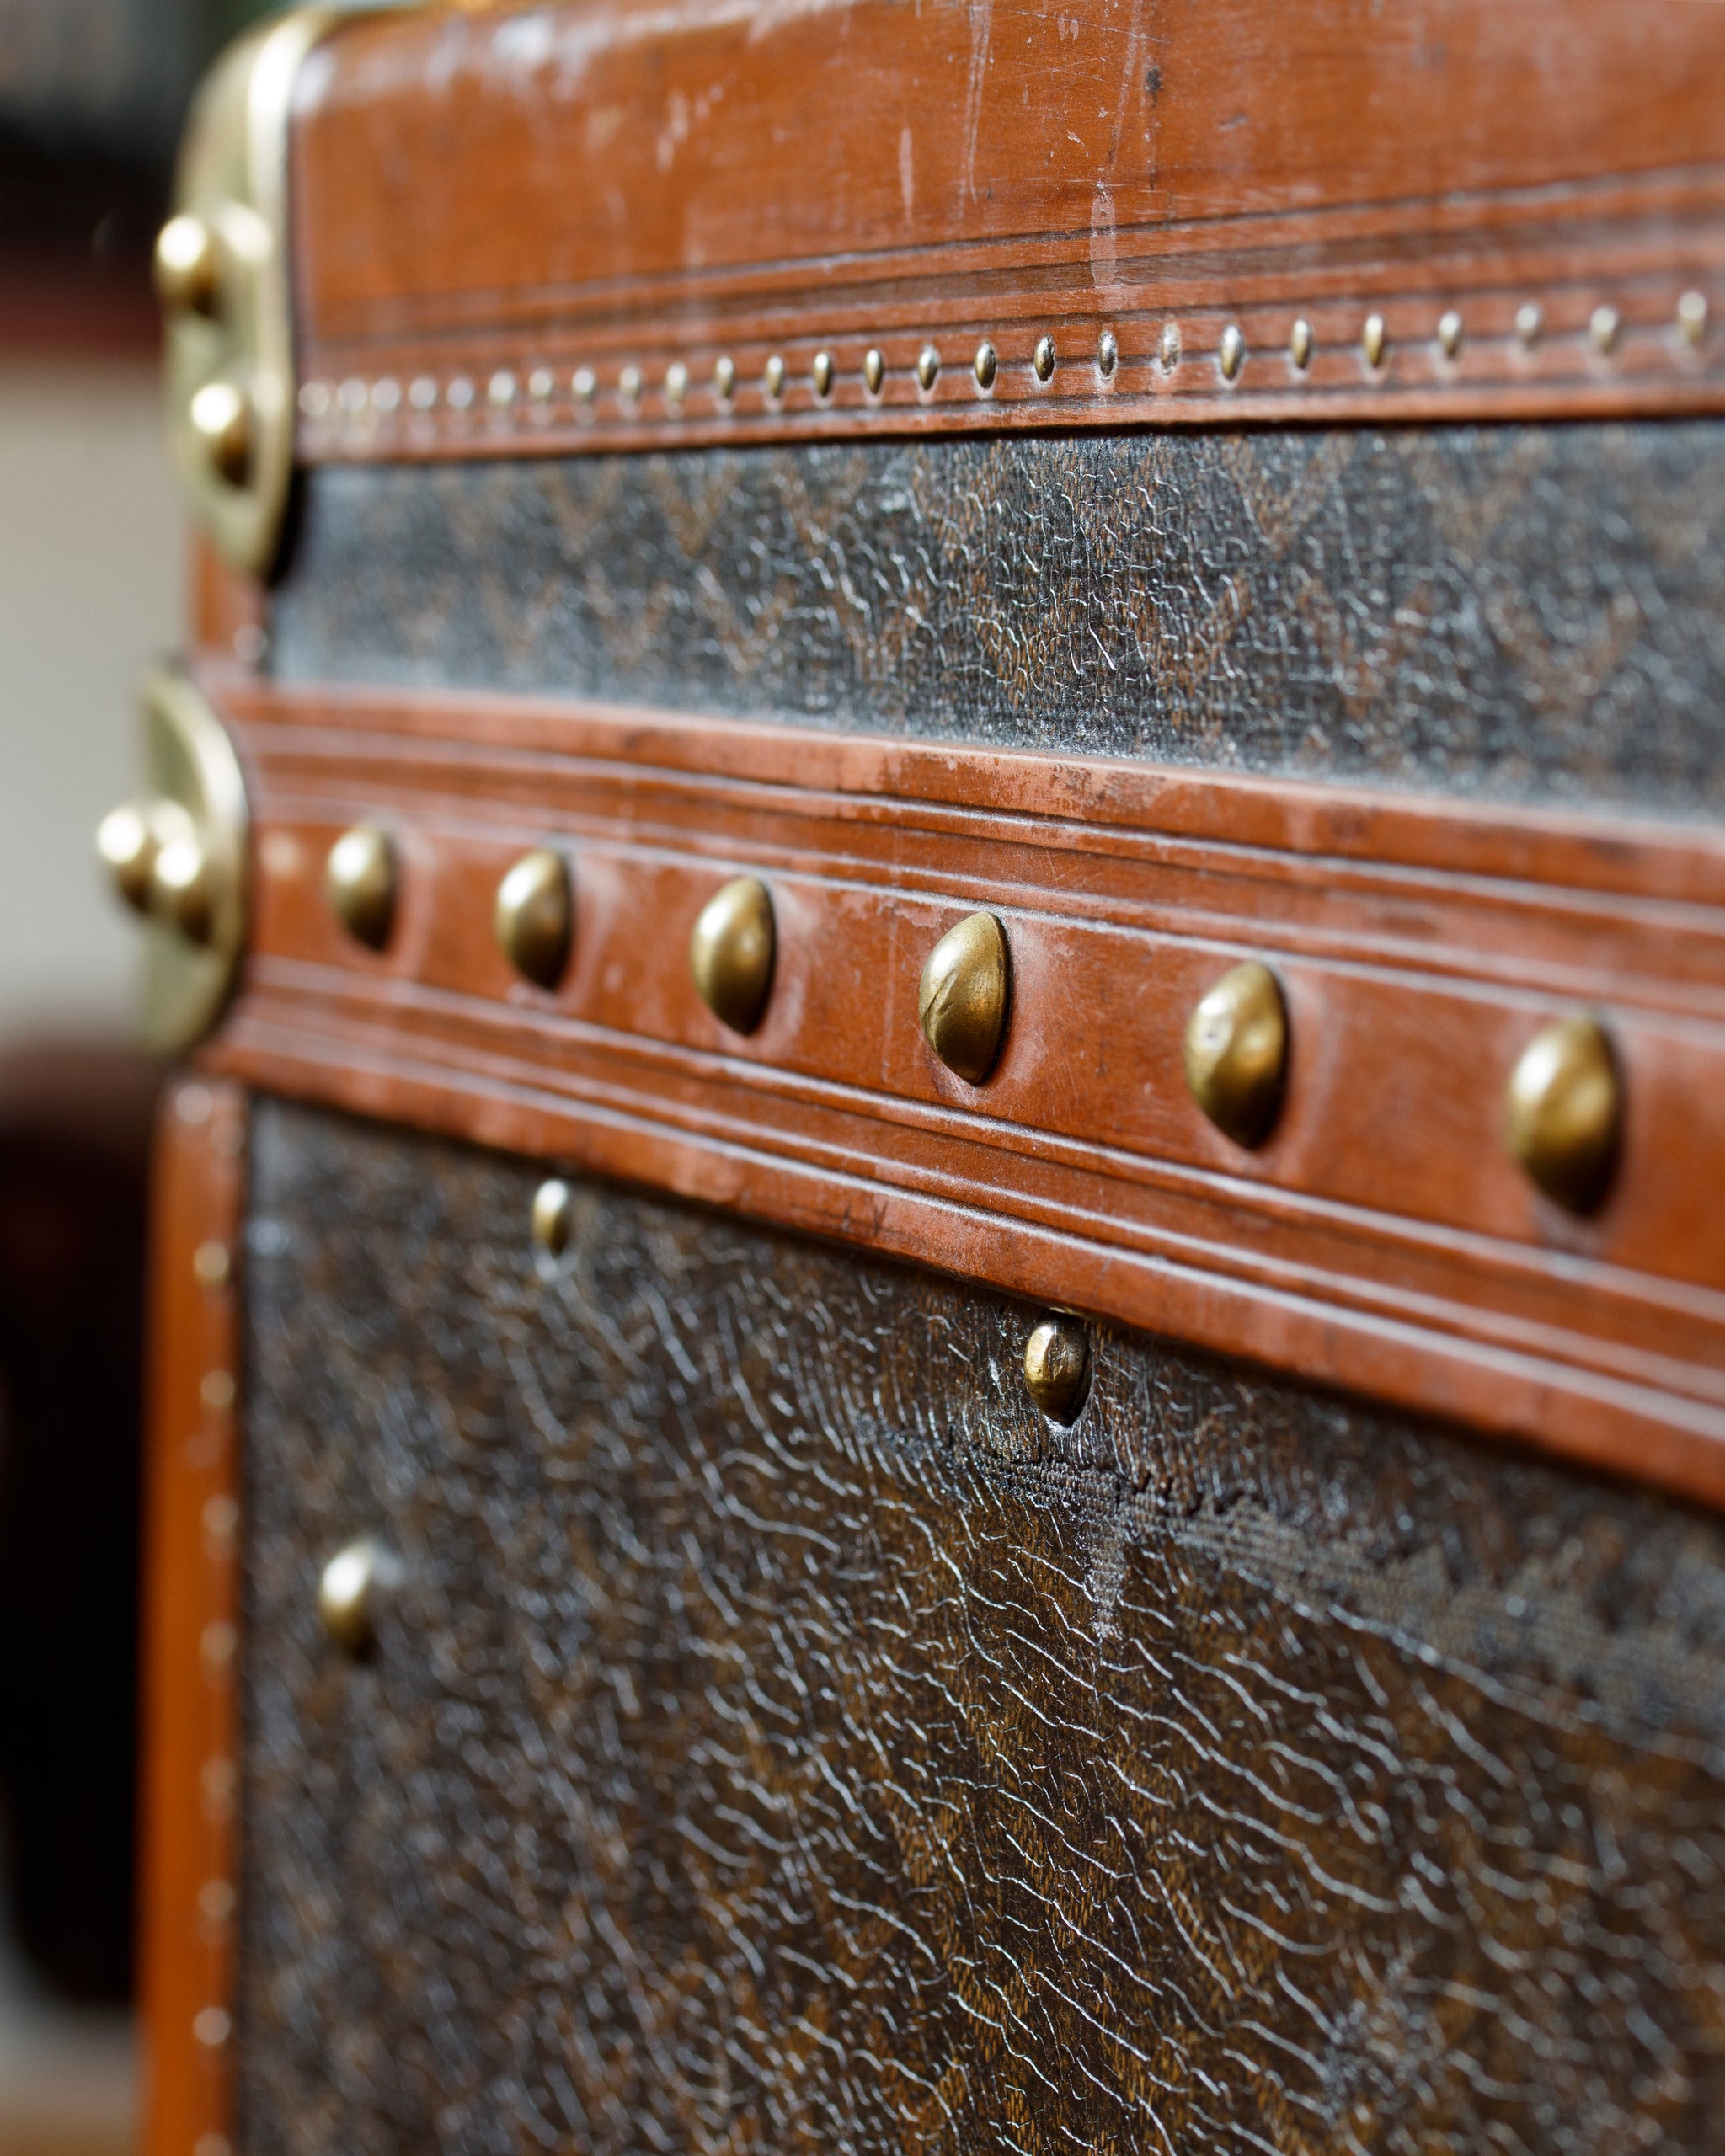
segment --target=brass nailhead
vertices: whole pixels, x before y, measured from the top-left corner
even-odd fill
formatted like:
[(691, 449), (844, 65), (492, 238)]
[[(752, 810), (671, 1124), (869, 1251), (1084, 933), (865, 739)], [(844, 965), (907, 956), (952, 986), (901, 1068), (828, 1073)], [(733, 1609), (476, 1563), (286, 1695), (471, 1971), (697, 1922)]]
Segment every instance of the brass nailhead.
[(1289, 352), (1291, 362), (1297, 370), (1303, 371), (1309, 366), (1313, 350), (1313, 334), (1311, 323), (1302, 316), (1295, 322), (1290, 336)]
[(1367, 317), (1362, 330), (1361, 349), (1368, 366), (1375, 371), (1383, 367), (1387, 345), (1387, 329), (1383, 316), (1375, 312)]
[(255, 419), (249, 398), (233, 383), (221, 377), (201, 386), (193, 396), (189, 409), (190, 421), (211, 470), (231, 487), (243, 488), (249, 478), (255, 447)]
[(1027, 1386), (1036, 1406), (1052, 1420), (1065, 1426), (1074, 1422), (1081, 1411), (1090, 1386), (1091, 1358), (1087, 1329), (1078, 1319), (1057, 1312), (1043, 1319), (1031, 1332), (1024, 1350), (1023, 1368)]
[(819, 398), (825, 399), (830, 394), (834, 381), (834, 362), (830, 353), (824, 350), (816, 353), (812, 364), (811, 378), (815, 394)]
[(329, 905), (350, 934), (369, 947), (380, 950), (387, 943), (393, 923), (397, 892), (395, 849), (388, 834), (377, 825), (364, 824), (350, 828), (333, 846), (326, 864), (325, 889)]
[(1159, 338), (1158, 355), (1161, 366), (1165, 372), (1172, 372), (1178, 365), (1182, 352), (1181, 335), (1178, 323), (1171, 320), (1164, 323)]
[(1194, 1009), (1184, 1037), (1184, 1061), (1187, 1081), (1194, 1100), (1214, 1125), (1239, 1145), (1250, 1148), (1263, 1142), (1279, 1110), (1284, 1086), (1289, 1034), (1285, 1009), (1276, 976), (1263, 963), (1252, 960), (1231, 969), (1212, 986)]
[(1033, 366), (1037, 380), (1045, 383), (1053, 376), (1056, 363), (1056, 350), (1052, 337), (1045, 334), (1037, 341), (1033, 357)]
[(674, 361), (667, 368), (665, 379), (665, 393), (667, 403), (673, 408), (680, 406), (687, 390), (688, 376), (686, 366), (681, 361)]
[(916, 376), (920, 386), (925, 393), (932, 392), (938, 376), (941, 363), (938, 350), (931, 344), (924, 346), (919, 354), (916, 364)]
[(985, 392), (992, 388), (997, 371), (997, 356), (995, 347), (991, 341), (985, 339), (978, 344), (973, 363), (973, 370), (978, 387)]
[(573, 1229), (574, 1198), (569, 1185), (560, 1178), (550, 1178), (542, 1183), (534, 1195), (531, 1219), (533, 1239), (552, 1257), (560, 1257), (567, 1248)]
[(203, 219), (186, 212), (170, 218), (158, 234), (154, 255), (154, 280), (158, 296), (164, 307), (174, 312), (190, 312), (212, 318), (220, 312), (220, 265), (216, 237)]
[(345, 1547), (328, 1561), (320, 1575), (318, 1594), (319, 1614), (329, 1638), (352, 1658), (362, 1657), (375, 1644), (377, 1621), (384, 1598), (394, 1582), (394, 1566), (382, 1548), (370, 1538), (360, 1538)]
[(1593, 310), (1589, 321), (1589, 334), (1595, 349), (1603, 355), (1610, 353), (1616, 346), (1621, 326), (1621, 319), (1617, 309), (1602, 303)]
[(1008, 951), (1004, 931), (993, 915), (980, 911), (968, 917), (941, 937), (929, 954), (919, 980), (918, 1018), (931, 1049), (948, 1068), (971, 1085), (981, 1085), (996, 1061), (1006, 1027), (1009, 994)]
[(1708, 301), (1700, 291), (1690, 290), (1684, 292), (1677, 301), (1676, 320), (1680, 335), (1691, 348), (1699, 349), (1704, 339), (1709, 316)]
[(571, 883), (567, 863), (556, 851), (533, 849), (515, 862), (499, 882), (494, 913), (494, 931), (498, 945), (509, 962), (524, 978), (545, 989), (554, 988), (564, 971), (571, 939), (573, 916)]
[(1542, 310), (1538, 304), (1530, 302), (1524, 303), (1518, 310), (1514, 320), (1516, 335), (1524, 346), (1530, 349), (1537, 343), (1542, 333), (1544, 325)]
[(1620, 1145), (1622, 1107), (1621, 1082), (1609, 1039), (1599, 1024), (1589, 1016), (1575, 1016), (1544, 1027), (1523, 1053), (1510, 1079), (1507, 1097), (1508, 1140), (1511, 1152), (1536, 1186), (1564, 1209), (1581, 1215), (1597, 1208), (1609, 1186)]
[(763, 386), (766, 396), (771, 401), (777, 402), (782, 394), (786, 376), (785, 363), (782, 356), (775, 354), (767, 359), (763, 372)]
[(720, 356), (716, 361), (713, 372), (713, 387), (716, 397), (721, 403), (729, 402), (734, 392), (736, 376), (734, 363), (729, 356)]
[(1218, 362), (1224, 378), (1231, 383), (1236, 380), (1242, 370), (1246, 355), (1244, 334), (1236, 324), (1230, 323), (1223, 329), (1218, 348)]
[(865, 385), (871, 396), (879, 396), (884, 382), (885, 370), (883, 355), (875, 348), (871, 348), (864, 355), (862, 371)]
[(1462, 318), (1459, 312), (1452, 309), (1447, 311), (1441, 316), (1437, 327), (1437, 337), (1439, 346), (1445, 357), (1452, 360), (1458, 358), (1463, 347), (1465, 333)]
[(1116, 337), (1111, 330), (1103, 330), (1098, 338), (1097, 363), (1098, 371), (1104, 380), (1111, 379), (1118, 366), (1119, 350)]
[(749, 1034), (759, 1022), (770, 990), (775, 957), (776, 930), (771, 894), (760, 878), (744, 875), (725, 884), (708, 903), (696, 921), (690, 942), (690, 967), (694, 983), (704, 1002), (722, 1023), (738, 1033)]

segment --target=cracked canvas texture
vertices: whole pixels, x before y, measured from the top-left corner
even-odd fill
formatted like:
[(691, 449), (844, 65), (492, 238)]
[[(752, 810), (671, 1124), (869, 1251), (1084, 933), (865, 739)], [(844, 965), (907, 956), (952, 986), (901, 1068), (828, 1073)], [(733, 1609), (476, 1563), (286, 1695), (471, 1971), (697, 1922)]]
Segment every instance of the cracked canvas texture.
[(703, 712), (1515, 798), (1624, 803), (1686, 814), (1725, 803), (1725, 424), (1658, 421), (1619, 424), (1009, 436), (317, 470), (308, 474), (289, 568), (273, 600), (271, 664), (278, 677), (577, 694)]
[[(243, 2156), (397, 2156), (397, 2152), (1610, 2152), (1717, 2148), (1725, 2071), (1725, 1526), (1678, 1503), (1098, 1326), (1089, 1402), (1066, 1431), (1033, 1411), (1018, 1368), (1033, 1310), (957, 1283), (595, 1182), (577, 1184), (574, 1239), (555, 1264), (531, 1246), (532, 1164), (267, 1102), (255, 1110), (248, 1229), (244, 1831), (238, 2125)], [(370, 1660), (347, 1662), (318, 1625), (318, 1568), (360, 1532), (385, 1539), (403, 1571)]]

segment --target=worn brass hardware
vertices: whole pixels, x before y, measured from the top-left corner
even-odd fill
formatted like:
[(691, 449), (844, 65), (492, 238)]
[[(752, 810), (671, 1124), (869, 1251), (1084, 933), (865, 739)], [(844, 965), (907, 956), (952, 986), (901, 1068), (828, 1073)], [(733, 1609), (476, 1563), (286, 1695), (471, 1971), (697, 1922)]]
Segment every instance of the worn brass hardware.
[(745, 876), (728, 883), (707, 903), (695, 925), (690, 943), (690, 964), (694, 982), (703, 1001), (721, 1022), (739, 1033), (750, 1033), (759, 1022), (770, 989), (774, 963), (776, 936), (773, 909), (768, 889), (758, 878)]
[(237, 973), (245, 932), (245, 873), (248, 814), (243, 777), (227, 732), (199, 692), (182, 673), (165, 669), (147, 681), (144, 696), (146, 761), (151, 792), (109, 813), (97, 830), (97, 850), (119, 895), (150, 923), (144, 1030), (150, 1044), (169, 1054), (192, 1044), (215, 1023)]
[(1087, 1331), (1080, 1320), (1056, 1312), (1043, 1319), (1031, 1332), (1024, 1350), (1023, 1368), (1027, 1386), (1036, 1406), (1049, 1418), (1065, 1426), (1074, 1422), (1081, 1411), (1089, 1389), (1091, 1363)]
[(920, 352), (916, 365), (916, 377), (921, 388), (926, 394), (932, 392), (940, 372), (941, 360), (937, 349), (931, 344), (924, 346)]
[(871, 396), (879, 396), (882, 388), (885, 373), (884, 356), (877, 348), (871, 348), (865, 355), (863, 363), (863, 376), (866, 387)]
[(981, 1085), (996, 1061), (1006, 1027), (1009, 994), (1009, 953), (1004, 931), (993, 915), (984, 912), (969, 915), (939, 939), (925, 963), (919, 983), (918, 1014), (924, 1035), (934, 1053), (948, 1068), (972, 1085)]
[(531, 1209), (531, 1231), (536, 1243), (553, 1258), (560, 1257), (568, 1246), (573, 1226), (574, 1198), (569, 1185), (560, 1178), (551, 1178), (541, 1184), (535, 1194)]
[(553, 988), (563, 975), (572, 937), (573, 905), (570, 875), (563, 857), (550, 849), (534, 849), (515, 862), (499, 883), (494, 914), (494, 930), (499, 947), (521, 976), (543, 988)]
[(974, 359), (973, 370), (978, 387), (984, 391), (992, 388), (996, 377), (998, 361), (996, 348), (991, 341), (985, 339), (978, 345)]
[(1037, 379), (1044, 383), (1050, 380), (1055, 370), (1056, 361), (1056, 349), (1052, 337), (1045, 334), (1039, 339), (1033, 352), (1033, 365)]
[(1459, 312), (1450, 308), (1439, 318), (1437, 331), (1438, 342), (1445, 358), (1454, 362), (1460, 357), (1465, 343), (1465, 328), (1462, 318)]
[(1290, 336), (1289, 354), (1291, 363), (1297, 370), (1303, 371), (1309, 367), (1314, 351), (1314, 336), (1311, 323), (1302, 316), (1294, 323)]
[(1361, 344), (1362, 353), (1369, 367), (1375, 371), (1381, 369), (1386, 358), (1388, 341), (1386, 324), (1382, 315), (1374, 312), (1367, 317), (1362, 329)]
[(1104, 330), (1099, 334), (1097, 350), (1097, 364), (1098, 373), (1105, 380), (1113, 378), (1119, 361), (1119, 345), (1113, 330)]
[(1236, 324), (1230, 323), (1223, 328), (1218, 347), (1218, 364), (1225, 380), (1231, 383), (1237, 379), (1243, 366), (1247, 350), (1243, 334)]
[(378, 825), (366, 824), (351, 827), (333, 846), (326, 865), (325, 888), (329, 905), (349, 932), (359, 942), (380, 951), (387, 943), (393, 929), (397, 895), (396, 850), (388, 834)]
[(816, 397), (825, 400), (830, 393), (835, 378), (834, 363), (830, 353), (822, 350), (815, 354), (811, 368), (811, 380)]
[(1284, 1092), (1288, 1045), (1287, 1016), (1279, 985), (1270, 969), (1253, 960), (1231, 969), (1201, 998), (1190, 1016), (1184, 1039), (1184, 1068), (1192, 1097), (1210, 1120), (1229, 1138), (1246, 1148), (1262, 1144), (1277, 1117)]
[(156, 283), (168, 316), (165, 370), (172, 459), (195, 511), (220, 550), (239, 567), (260, 574), (272, 563), (286, 505), (293, 464), (296, 399), (286, 238), (287, 152), (292, 85), (303, 57), (351, 8), (332, 4), (297, 8), (241, 38), (218, 60), (199, 91), (181, 152), (174, 211), (156, 245)]
[(1578, 1214), (1592, 1211), (1605, 1195), (1621, 1139), (1621, 1086), (1610, 1042), (1599, 1023), (1588, 1016), (1575, 1016), (1543, 1027), (1524, 1051), (1511, 1076), (1508, 1091), (1508, 1140), (1510, 1150), (1536, 1186), (1557, 1203)]
[(399, 1582), (399, 1568), (388, 1552), (370, 1537), (356, 1540), (328, 1560), (320, 1574), (318, 1594), (319, 1613), (328, 1636), (350, 1657), (358, 1659), (367, 1654), (376, 1644), (377, 1623), (390, 1592)]

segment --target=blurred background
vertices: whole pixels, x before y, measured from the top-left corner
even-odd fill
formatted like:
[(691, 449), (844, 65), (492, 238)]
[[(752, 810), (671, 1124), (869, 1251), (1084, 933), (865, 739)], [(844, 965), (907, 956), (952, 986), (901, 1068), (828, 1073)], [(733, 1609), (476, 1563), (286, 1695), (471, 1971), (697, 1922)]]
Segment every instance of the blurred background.
[(184, 576), (184, 526), (167, 473), (159, 414), (158, 319), (149, 286), (150, 249), (168, 197), (174, 149), (192, 87), (214, 51), (263, 7), (239, 0), (0, 0), (0, 2156), (102, 2156), (131, 2148), (136, 2100), (131, 2025), (138, 1423), (142, 1225), (148, 1127), (157, 1074), (133, 1045), (136, 938), (97, 880), (90, 841), (99, 815), (136, 784), (134, 685), (150, 659), (176, 643)]

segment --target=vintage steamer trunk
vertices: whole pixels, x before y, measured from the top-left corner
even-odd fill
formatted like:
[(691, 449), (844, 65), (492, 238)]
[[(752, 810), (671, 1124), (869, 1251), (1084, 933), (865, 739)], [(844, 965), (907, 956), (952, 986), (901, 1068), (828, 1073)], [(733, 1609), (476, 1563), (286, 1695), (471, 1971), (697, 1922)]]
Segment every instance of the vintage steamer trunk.
[(206, 92), (161, 256), (175, 445), (204, 533), (187, 664), (149, 692), (155, 792), (104, 825), (103, 851), (152, 926), (158, 1033), (190, 1051), (161, 1123), (152, 1469), (147, 1941), (152, 2156), (405, 2152), (1717, 2149), (1725, 2086), (1725, 17), (1694, 0), (1179, 0), (581, 4), (290, 14), (236, 51)]

